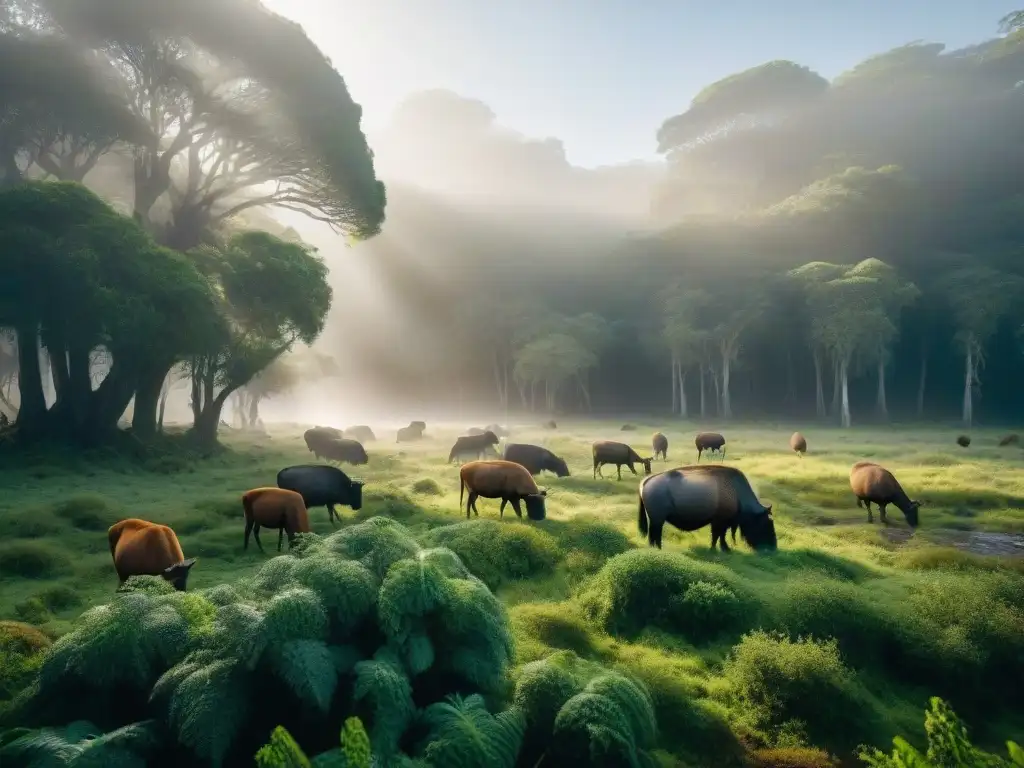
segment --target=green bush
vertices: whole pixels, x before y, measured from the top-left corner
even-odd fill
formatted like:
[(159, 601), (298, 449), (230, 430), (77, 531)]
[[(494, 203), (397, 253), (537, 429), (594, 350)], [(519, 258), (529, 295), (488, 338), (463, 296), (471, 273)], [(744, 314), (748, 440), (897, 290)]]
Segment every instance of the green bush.
[(925, 725), (928, 745), (926, 754), (922, 754), (901, 737), (893, 739), (894, 748), (891, 755), (886, 755), (878, 749), (861, 748), (860, 759), (873, 768), (1024, 768), (1024, 749), (1014, 742), (1007, 742), (1009, 760), (978, 750), (970, 742), (966, 727), (944, 701), (936, 697), (930, 700), (930, 709), (926, 712)]
[(76, 528), (86, 531), (105, 531), (118, 520), (118, 512), (112, 508), (107, 499), (98, 495), (80, 495), (65, 500), (54, 505), (53, 512), (56, 516), (67, 521)]
[[(499, 697), (506, 684), (513, 644), (504, 608), (449, 549), (421, 549), (403, 527), (385, 518), (375, 518), (323, 538), (308, 535), (291, 553), (268, 560), (252, 579), (207, 590), (168, 593), (156, 586), (159, 579), (136, 578), (110, 603), (85, 612), (73, 630), (55, 643), (40, 668), (36, 692), (6, 719), (9, 725), (71, 723), (64, 728), (19, 736), (4, 755), (4, 768), (28, 767), (31, 744), (60, 744), (67, 749), (96, 749), (141, 750), (130, 764), (235, 766), (249, 764), (274, 723), (303, 738), (328, 731), (339, 719), (353, 714), (366, 723), (374, 753), (395, 763), (434, 756), (448, 765), (515, 765), (526, 717), (519, 709), (491, 716), (480, 694)], [(131, 723), (147, 703), (156, 723)], [(96, 731), (107, 734), (86, 744), (82, 739)], [(97, 726), (79, 725), (86, 713)], [(149, 752), (149, 739), (157, 739), (156, 754)]]
[(413, 492), (425, 495), (443, 495), (443, 490), (438, 482), (434, 478), (426, 477), (413, 482), (412, 487)]
[(42, 663), (45, 652), (51, 645), (50, 639), (36, 628), (28, 624), (11, 621), (0, 621), (0, 702), (12, 699), (30, 684)]
[(744, 636), (725, 663), (724, 672), (744, 716), (758, 729), (777, 734), (781, 731), (806, 731), (811, 743), (846, 748), (856, 745), (850, 742), (851, 723), (859, 723), (859, 732), (872, 731), (874, 714), (872, 703), (852, 672), (842, 661), (835, 640), (821, 641), (805, 638), (794, 641), (785, 636), (756, 631)]
[(47, 578), (59, 575), (69, 569), (70, 563), (67, 556), (47, 543), (34, 541), (18, 541), (0, 546), (0, 576), (6, 576), (33, 579)]
[(35, 595), (50, 612), (58, 612), (80, 606), (83, 601), (81, 594), (74, 589), (62, 584), (55, 584), (41, 590)]
[(631, 635), (653, 626), (692, 639), (701, 638), (734, 626), (750, 601), (740, 592), (738, 579), (727, 569), (719, 565), (703, 563), (686, 555), (642, 548), (611, 558), (591, 581), (582, 597), (582, 604), (588, 617), (598, 622), (611, 634)]
[(474, 575), (483, 580), (489, 588), (495, 589), (509, 580), (532, 578), (549, 574), (553, 571), (560, 554), (556, 540), (550, 535), (529, 525), (484, 519), (463, 522), (439, 527), (428, 532), (423, 538), (425, 545), (445, 547), (456, 553)]

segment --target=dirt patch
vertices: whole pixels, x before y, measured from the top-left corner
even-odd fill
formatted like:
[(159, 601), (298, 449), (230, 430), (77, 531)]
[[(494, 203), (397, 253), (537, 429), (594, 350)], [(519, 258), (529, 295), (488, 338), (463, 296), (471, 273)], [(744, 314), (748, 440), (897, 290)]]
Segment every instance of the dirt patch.
[[(948, 529), (935, 529), (919, 535), (929, 542), (939, 546), (952, 547), (978, 555), (1024, 557), (1024, 534), (997, 533), (991, 532), (971, 532)], [(900, 528), (884, 528), (880, 530), (884, 537), (893, 543), (900, 544), (906, 543), (912, 535), (910, 529)]]

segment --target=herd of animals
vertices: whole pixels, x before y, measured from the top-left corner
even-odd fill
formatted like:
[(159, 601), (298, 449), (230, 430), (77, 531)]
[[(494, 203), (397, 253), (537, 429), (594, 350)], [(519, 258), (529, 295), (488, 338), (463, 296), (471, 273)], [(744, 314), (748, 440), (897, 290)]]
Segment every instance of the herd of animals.
[[(593, 477), (602, 476), (602, 466), (615, 464), (619, 481), (623, 465), (637, 476), (636, 464), (642, 466), (645, 474), (638, 487), (638, 528), (652, 547), (662, 548), (662, 532), (666, 522), (683, 531), (711, 528), (711, 547), (729, 551), (725, 536), (728, 531), (735, 545), (737, 529), (754, 550), (773, 550), (778, 547), (771, 506), (761, 504), (742, 470), (721, 464), (700, 464), (703, 454), (717, 454), (724, 461), (726, 440), (720, 433), (702, 432), (694, 437), (698, 463), (652, 474), (652, 462), (659, 457), (667, 461), (668, 438), (659, 431), (651, 437), (653, 456), (642, 457), (626, 443), (604, 440), (592, 443)], [(460, 510), (465, 496), (466, 518), (478, 513), (477, 498), (501, 500), (499, 516), (509, 504), (521, 519), (523, 502), (530, 520), (545, 520), (545, 490), (539, 488), (534, 478), (545, 470), (561, 478), (571, 475), (565, 460), (544, 447), (523, 443), (507, 443), (500, 458), (496, 448), (508, 431), (493, 423), (482, 429), (472, 428), (454, 442), (447, 460), (475, 457), (460, 467)], [(252, 535), (261, 551), (260, 528), (278, 530), (278, 552), (286, 535), (291, 547), (298, 534), (311, 532), (308, 508), (324, 506), (332, 526), (340, 519), (335, 508), (340, 505), (360, 510), (364, 483), (352, 479), (337, 467), (325, 464), (288, 466), (277, 474), (277, 487), (258, 487), (242, 494), (245, 550)], [(133, 575), (161, 576), (182, 592), (196, 558), (185, 558), (175, 532), (168, 526), (133, 518), (116, 522), (108, 531), (109, 545), (120, 585)], [(873, 522), (871, 503), (877, 504), (883, 524), (889, 504), (899, 509), (912, 529), (918, 526), (921, 501), (911, 500), (891, 472), (875, 462), (863, 461), (853, 464), (848, 478), (858, 506), (867, 509), (869, 523)], [(344, 430), (317, 426), (303, 433), (307, 448), (317, 459), (361, 465), (369, 462), (363, 443), (377, 439), (370, 427), (361, 425)], [(423, 440), (427, 424), (415, 420), (397, 431), (397, 443)], [(798, 431), (791, 436), (789, 446), (801, 459), (807, 450), (807, 441)], [(1016, 434), (1000, 439), (1000, 447), (1021, 443)], [(962, 434), (955, 442), (963, 448), (970, 446), (970, 438)], [(558, 429), (554, 420), (542, 425), (547, 429)], [(632, 431), (637, 427), (627, 424), (621, 431)]]

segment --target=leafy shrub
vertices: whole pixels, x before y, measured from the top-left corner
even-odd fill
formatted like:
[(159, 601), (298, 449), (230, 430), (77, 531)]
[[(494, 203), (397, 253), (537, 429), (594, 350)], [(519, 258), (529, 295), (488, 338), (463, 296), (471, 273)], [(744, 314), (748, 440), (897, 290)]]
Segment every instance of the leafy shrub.
[(545, 764), (631, 766), (652, 766), (656, 764), (650, 753), (656, 738), (656, 720), (650, 696), (643, 684), (584, 660), (569, 651), (563, 651), (524, 666), (519, 672), (514, 697), (515, 704), (525, 714), (527, 727), (523, 758), (524, 764), (533, 765), (543, 758)]
[(804, 747), (780, 747), (782, 748), (761, 749), (753, 751), (750, 756), (751, 768), (838, 768), (839, 763), (825, 752), (817, 749)]
[(724, 672), (745, 715), (758, 728), (777, 732), (782, 729), (805, 728), (813, 744), (853, 746), (847, 742), (851, 722), (867, 723), (868, 730), (873, 713), (865, 692), (840, 657), (837, 643), (833, 640), (823, 641), (807, 638), (794, 641), (782, 635), (756, 631), (744, 636), (726, 662)]
[[(23, 726), (44, 717), (48, 723), (79, 721), (87, 711), (101, 732), (135, 728), (159, 735), (159, 748), (146, 765), (249, 765), (268, 732), (278, 723), (315, 751), (329, 750), (313, 764), (333, 765), (330, 742), (323, 741), (331, 723), (353, 714), (366, 723), (375, 754), (396, 763), (413, 760), (401, 753), (444, 756), (447, 765), (514, 765), (526, 718), (518, 709), (492, 717), (479, 694), (494, 696), (502, 693), (513, 648), (507, 617), (501, 604), (449, 549), (421, 549), (404, 528), (388, 519), (375, 518), (325, 537), (308, 536), (291, 553), (268, 560), (252, 579), (203, 591), (166, 593), (152, 579), (136, 579), (110, 603), (85, 612), (74, 630), (56, 642), (40, 668), (37, 693), (7, 720)], [(26, 743), (58, 743), (75, 750), (83, 738), (78, 730), (37, 732), (16, 738), (17, 749), (5, 755), (4, 768), (23, 768), (29, 764)], [(156, 727), (130, 722), (142, 708), (154, 713)], [(128, 749), (122, 736), (109, 748)]]
[(50, 647), (51, 641), (47, 636), (31, 625), (12, 621), (0, 621), (0, 701), (11, 699), (29, 684), (41, 665), (45, 651)]
[(423, 539), (426, 545), (446, 547), (456, 553), (474, 575), (483, 580), (492, 590), (509, 580), (531, 578), (551, 573), (559, 559), (558, 544), (552, 536), (531, 526), (485, 519), (468, 521), (439, 527), (428, 532)]
[(1024, 767), (1024, 749), (1014, 742), (1007, 742), (1009, 760), (1003, 759), (975, 748), (969, 740), (966, 728), (946, 702), (934, 696), (930, 701), (930, 709), (926, 712), (925, 725), (928, 745), (926, 755), (922, 754), (901, 737), (893, 738), (894, 749), (891, 755), (886, 755), (878, 749), (861, 748), (860, 759), (873, 768), (902, 768), (907, 765), (916, 768), (1003, 768)]
[(46, 578), (58, 575), (67, 570), (70, 564), (66, 556), (46, 543), (33, 541), (18, 541), (0, 546), (0, 576), (7, 576), (33, 579)]
[(41, 590), (35, 595), (50, 612), (57, 612), (80, 606), (83, 601), (79, 592), (63, 584), (55, 584)]
[(105, 531), (118, 519), (118, 514), (104, 497), (97, 495), (80, 495), (65, 500), (54, 505), (53, 511), (56, 516), (67, 521), (76, 528), (87, 531)]
[(439, 495), (443, 494), (443, 490), (438, 482), (434, 478), (426, 477), (413, 482), (412, 487), (413, 492), (426, 495)]
[(731, 572), (719, 565), (703, 563), (685, 555), (654, 550), (643, 549), (627, 552), (612, 558), (592, 580), (582, 598), (582, 604), (588, 617), (598, 622), (610, 633), (627, 635), (637, 633), (649, 627), (655, 627), (691, 638), (697, 638), (733, 626), (748, 602), (739, 592), (737, 579)]
[(158, 739), (153, 721), (134, 723), (107, 733), (88, 721), (75, 721), (63, 727), (43, 729), (23, 735), (0, 747), (0, 765), (58, 766), (100, 766), (114, 768), (147, 768), (146, 758), (154, 754)]
[(48, 621), (50, 617), (50, 613), (47, 607), (39, 597), (30, 597), (15, 604), (14, 608), (16, 616), (22, 621), (32, 624), (42, 624)]

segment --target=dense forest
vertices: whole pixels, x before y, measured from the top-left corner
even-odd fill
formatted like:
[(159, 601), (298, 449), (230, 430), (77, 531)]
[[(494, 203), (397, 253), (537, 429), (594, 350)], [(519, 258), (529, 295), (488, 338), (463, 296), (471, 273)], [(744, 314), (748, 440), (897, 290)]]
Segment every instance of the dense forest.
[[(270, 376), (257, 377), (297, 345), (314, 343), (330, 322), (344, 327), (360, 372), (394, 397), (436, 407), (469, 400), (517, 412), (668, 412), (708, 418), (816, 417), (843, 424), (899, 418), (1011, 420), (1024, 415), (1014, 382), (1024, 373), (1019, 305), (1024, 275), (1018, 263), (1023, 195), (1018, 125), (1024, 109), (1024, 33), (1012, 14), (992, 41), (960, 51), (918, 42), (870, 58), (831, 81), (792, 61), (772, 61), (709, 85), (656, 132), (665, 168), (636, 164), (589, 170), (570, 166), (557, 139), (531, 140), (501, 129), (483, 103), (440, 90), (411, 96), (380, 140), (381, 174), (343, 79), (297, 26), (249, 2), (190, 3), (171, 15), (155, 2), (20, 0), (4, 4), (0, 38), (5, 112), (0, 141), (0, 229), (5, 263), (0, 291), (0, 407), (22, 439), (54, 435), (92, 441), (114, 430), (127, 411), (133, 431), (143, 439), (159, 430), (170, 383), (185, 380), (197, 436), (212, 441), (229, 399), (249, 423)], [(370, 261), (394, 322), (383, 324), (350, 295), (333, 312), (334, 268), (299, 234), (258, 211), (290, 211), (349, 235), (356, 247), (339, 258)], [(318, 348), (332, 355), (337, 334), (327, 333)]]

